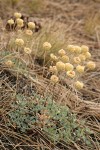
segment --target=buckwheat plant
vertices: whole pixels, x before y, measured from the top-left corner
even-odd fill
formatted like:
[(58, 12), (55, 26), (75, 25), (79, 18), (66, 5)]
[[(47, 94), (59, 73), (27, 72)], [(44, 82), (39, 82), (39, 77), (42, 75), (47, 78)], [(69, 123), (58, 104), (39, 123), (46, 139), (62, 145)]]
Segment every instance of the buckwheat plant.
[[(33, 59), (32, 58), (33, 48), (32, 48), (34, 44), (33, 37), (32, 38), (34, 31), (35, 27), (35, 23), (33, 22), (27, 22), (27, 25), (26, 25), (24, 20), (22, 19), (21, 18), (22, 14), (17, 12), (13, 14), (15, 15), (14, 16), (13, 19), (9, 19), (7, 22), (8, 26), (9, 24), (10, 30), (12, 32), (5, 32), (7, 30), (4, 30), (4, 35), (5, 36), (0, 39), (3, 39), (4, 37), (5, 43), (5, 51), (1, 51), (1, 54), (4, 56), (1, 62), (3, 63), (9, 68), (13, 67), (13, 70), (16, 70), (22, 72), (24, 71), (25, 72), (27, 66), (29, 66), (34, 63)], [(5, 39), (6, 38), (7, 36), (7, 39)], [(3, 36), (3, 33), (2, 34)]]
[(51, 64), (49, 68), (49, 70), (52, 74), (51, 78), (50, 79), (52, 82), (57, 83), (57, 82), (62, 80), (62, 78), (68, 79), (70, 82), (70, 86), (76, 88), (78, 90), (79, 90), (83, 89), (84, 85), (84, 83), (80, 80), (82, 75), (83, 75), (85, 71), (90, 70), (94, 70), (96, 66), (94, 62), (92, 61), (91, 60), (91, 52), (90, 54), (88, 46), (84, 45), (80, 46), (74, 45), (68, 45), (65, 51), (62, 49), (58, 51), (57, 55), (56, 55), (52, 53), (50, 54), (50, 58)]

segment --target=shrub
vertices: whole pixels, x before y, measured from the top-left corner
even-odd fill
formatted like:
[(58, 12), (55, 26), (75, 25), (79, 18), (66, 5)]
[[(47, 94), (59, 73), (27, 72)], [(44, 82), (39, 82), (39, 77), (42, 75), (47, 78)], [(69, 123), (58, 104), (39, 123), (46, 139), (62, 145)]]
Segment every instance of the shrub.
[(33, 93), (33, 94), (34, 95), (29, 98), (23, 95), (19, 94), (18, 93), (15, 97), (15, 101), (13, 103), (12, 101), (11, 110), (8, 114), (10, 120), (9, 125), (12, 126), (13, 126), (18, 129), (22, 132), (27, 132), (27, 131), (32, 129), (33, 128), (38, 128), (44, 132), (53, 142), (58, 143), (61, 141), (68, 142), (66, 143), (71, 143), (71, 141), (80, 142), (84, 141), (85, 145), (86, 143), (90, 144), (91, 143), (88, 136), (92, 133), (91, 132), (88, 128), (87, 129), (81, 121), (78, 121), (74, 113), (73, 115), (67, 106), (61, 106), (53, 101), (52, 97), (45, 97), (41, 96), (38, 94)]

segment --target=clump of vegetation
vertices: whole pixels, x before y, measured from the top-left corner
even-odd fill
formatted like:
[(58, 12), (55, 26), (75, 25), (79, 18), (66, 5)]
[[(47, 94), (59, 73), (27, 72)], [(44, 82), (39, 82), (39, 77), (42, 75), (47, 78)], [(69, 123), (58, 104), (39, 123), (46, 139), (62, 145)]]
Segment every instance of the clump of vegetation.
[(87, 46), (83, 45), (80, 47), (81, 46), (72, 45), (68, 45), (66, 49), (67, 50), (62, 49), (58, 51), (58, 55), (50, 54), (51, 60), (52, 67), (51, 65), (49, 71), (53, 73), (54, 75), (51, 76), (51, 81), (55, 83), (58, 82), (58, 76), (61, 81), (62, 75), (66, 78), (67, 77), (70, 81), (71, 79), (71, 84), (74, 85), (75, 88), (79, 90), (83, 88), (84, 84), (82, 82), (78, 81), (78, 77), (79, 79), (83, 73), (84, 73), (86, 69), (91, 70), (95, 69), (95, 63), (92, 61), (88, 61), (91, 57), (91, 55), (89, 51), (89, 48)]
[(17, 128), (22, 132), (27, 132), (27, 131), (32, 129), (33, 128), (38, 128), (43, 131), (44, 131), (53, 142), (58, 143), (62, 141), (69, 143), (70, 143), (73, 141), (78, 143), (78, 142), (82, 141), (86, 144), (91, 144), (89, 137), (89, 136), (91, 133), (91, 131), (82, 124), (81, 121), (77, 121), (76, 115), (71, 113), (67, 106), (61, 106), (53, 101), (52, 97), (47, 97), (45, 98), (39, 95), (40, 94), (31, 93), (34, 95), (29, 98), (21, 94), (17, 94), (15, 97), (15, 101), (11, 103), (11, 110), (8, 114), (9, 117), (11, 122), (9, 122), (9, 125), (13, 127)]
[(35, 30), (35, 26), (36, 26), (34, 22), (27, 22), (26, 27), (24, 21), (21, 17), (23, 15), (19, 13), (14, 14), (15, 19), (11, 18), (7, 22), (12, 30), (7, 31), (2, 27), (2, 35), (0, 40), (2, 47), (0, 53), (1, 61), (0, 59), (0, 64), (10, 71), (15, 73), (16, 79), (16, 84), (14, 94), (12, 97), (13, 101), (10, 104), (11, 112), (10, 110), (7, 114), (8, 119), (7, 126), (13, 127), (21, 132), (26, 133), (34, 128), (38, 128), (46, 134), (50, 140), (56, 143), (64, 142), (69, 144), (73, 142), (80, 143), (84, 142), (84, 145), (89, 145), (91, 148), (91, 141), (89, 137), (91, 135), (91, 131), (85, 127), (85, 124), (78, 120), (75, 114), (72, 113), (67, 106), (63, 106), (60, 104), (55, 102), (53, 93), (47, 97), (39, 95), (37, 91), (33, 92), (30, 97), (17, 91), (19, 76), (22, 75), (28, 79), (31, 79), (31, 81), (38, 82), (38, 68), (43, 70), (40, 72), (41, 78), (42, 78), (46, 70), (50, 77), (47, 83), (53, 84), (53, 88), (59, 82), (63, 79), (67, 79), (71, 82), (67, 84), (72, 87), (78, 89), (78, 90), (83, 89), (84, 85), (79, 79), (84, 72), (85, 68), (91, 70), (95, 69), (95, 63), (91, 59), (91, 55), (87, 46), (83, 45), (81, 46), (64, 44), (67, 42), (57, 41), (58, 40), (55, 35), (52, 39), (52, 35), (53, 36), (52, 32), (47, 32), (43, 30), (36, 33)]
[[(21, 15), (20, 13), (16, 13), (14, 14), (15, 18), (15, 22), (13, 19), (8, 20), (8, 22), (9, 26), (13, 28), (16, 25), (16, 31), (10, 34), (12, 35), (9, 35), (13, 37), (13, 38), (9, 40), (7, 49), (9, 49), (10, 57), (9, 56), (4, 58), (3, 61), (4, 63), (5, 61), (6, 66), (11, 67), (11, 66), (16, 69), (16, 65), (18, 69), (18, 71), (26, 72), (24, 71), (27, 70), (27, 67), (30, 67), (34, 69), (34, 64), (36, 59), (42, 59), (42, 66), (48, 68), (49, 65), (52, 64), (52, 66), (50, 66), (49, 70), (53, 75), (51, 76), (51, 80), (53, 83), (57, 83), (61, 77), (65, 78), (67, 77), (71, 82), (71, 86), (75, 85), (74, 86), (75, 88), (79, 90), (83, 88), (84, 84), (80, 81), (77, 79), (83, 74), (86, 69), (92, 70), (95, 69), (95, 63), (87, 60), (91, 59), (91, 52), (90, 54), (89, 49), (87, 46), (83, 45), (81, 47), (76, 45), (67, 45), (66, 49), (56, 49), (54, 46), (52, 49), (52, 45), (51, 43), (46, 41), (44, 43), (41, 38), (40, 36), (40, 44), (39, 42), (40, 47), (36, 48), (37, 40), (34, 40), (34, 36), (33, 36), (35, 28), (35, 23), (33, 22), (28, 22), (26, 27), (25, 25), (24, 27), (24, 22), (22, 18), (21, 20)], [(8, 58), (12, 58), (12, 60), (11, 59), (9, 60)]]

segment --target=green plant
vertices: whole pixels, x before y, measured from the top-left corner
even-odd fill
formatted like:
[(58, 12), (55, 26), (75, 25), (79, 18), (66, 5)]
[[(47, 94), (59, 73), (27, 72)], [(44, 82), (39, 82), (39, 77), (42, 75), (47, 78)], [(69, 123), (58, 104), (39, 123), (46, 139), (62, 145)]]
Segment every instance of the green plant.
[(72, 141), (76, 142), (83, 141), (85, 142), (83, 143), (91, 143), (88, 137), (90, 135), (91, 131), (87, 130), (87, 128), (81, 122), (78, 122), (75, 114), (72, 114), (67, 106), (61, 106), (53, 101), (51, 97), (47, 97), (45, 98), (41, 96), (38, 94), (33, 93), (33, 94), (34, 95), (29, 98), (23, 95), (19, 94), (15, 95), (15, 102), (12, 103), (11, 108), (12, 108), (10, 112), (8, 114), (10, 120), (9, 123), (10, 126), (14, 126), (20, 130), (22, 132), (26, 132), (32, 128), (38, 128), (44, 132), (53, 142), (58, 143), (61, 141), (67, 142), (69, 143)]

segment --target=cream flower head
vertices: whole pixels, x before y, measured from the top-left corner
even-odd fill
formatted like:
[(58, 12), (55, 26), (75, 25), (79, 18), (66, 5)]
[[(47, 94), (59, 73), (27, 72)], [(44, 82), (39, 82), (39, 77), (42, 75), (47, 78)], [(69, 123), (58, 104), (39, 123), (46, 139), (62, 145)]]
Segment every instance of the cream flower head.
[(23, 20), (19, 18), (17, 19), (16, 20), (18, 28), (19, 27), (23, 27), (24, 26), (23, 21)]
[(84, 53), (84, 54), (86, 58), (86, 59), (90, 59), (91, 57), (91, 53), (89, 52), (88, 52)]
[(79, 90), (83, 89), (84, 85), (82, 82), (78, 81), (76, 81), (75, 84), (75, 88)]
[(96, 65), (93, 61), (89, 61), (87, 64), (87, 68), (90, 70), (94, 70), (96, 66)]
[(81, 47), (79, 46), (74, 46), (74, 50), (75, 48), (74, 52), (78, 54), (81, 53)]
[(73, 53), (75, 50), (75, 49), (74, 45), (68, 45), (67, 48), (68, 51)]
[(8, 67), (12, 67), (13, 66), (13, 62), (11, 60), (7, 60), (5, 63), (6, 66)]
[(62, 49), (58, 51), (58, 53), (61, 57), (62, 56), (66, 54), (65, 50)]
[(24, 44), (24, 43), (23, 39), (16, 39), (15, 41), (16, 45), (21, 46), (25, 45)]
[(15, 12), (14, 15), (16, 18), (21, 18), (22, 14), (21, 16), (21, 13)]
[(14, 20), (12, 19), (11, 19), (6, 22), (10, 25), (13, 25), (14, 24)]
[(57, 56), (52, 53), (51, 52), (50, 57), (53, 61), (57, 61), (58, 60)]
[(58, 82), (59, 80), (59, 79), (56, 75), (52, 75), (50, 79), (53, 84), (54, 82), (54, 84)]
[(43, 49), (47, 51), (51, 49), (52, 46), (51, 45), (49, 42), (44, 42), (43, 45)]
[(75, 76), (75, 72), (73, 71), (67, 71), (67, 76), (71, 78), (74, 78)]
[(79, 73), (83, 73), (85, 68), (85, 66), (78, 65), (76, 68), (77, 72)]
[(33, 22), (28, 22), (28, 27), (31, 29), (35, 29), (35, 23)]
[(61, 61), (65, 63), (67, 63), (69, 61), (69, 57), (66, 55), (65, 55), (61, 57)]
[(74, 67), (73, 65), (69, 63), (65, 63), (65, 71), (71, 71), (75, 68)]
[(89, 51), (89, 47), (85, 45), (82, 45), (81, 47), (82, 53), (85, 53)]
[(24, 51), (26, 54), (31, 54), (32, 50), (30, 48), (26, 47), (25, 46)]
[(75, 64), (79, 64), (81, 61), (82, 60), (78, 57), (74, 57), (73, 61), (74, 61)]
[(81, 61), (85, 61), (86, 59), (85, 55), (81, 54), (80, 53), (79, 57)]
[(32, 36), (33, 32), (32, 31), (28, 29), (29, 30), (25, 30), (25, 34), (29, 36)]
[(62, 62), (60, 61), (56, 63), (57, 70), (60, 71), (64, 71), (65, 69), (65, 64)]

